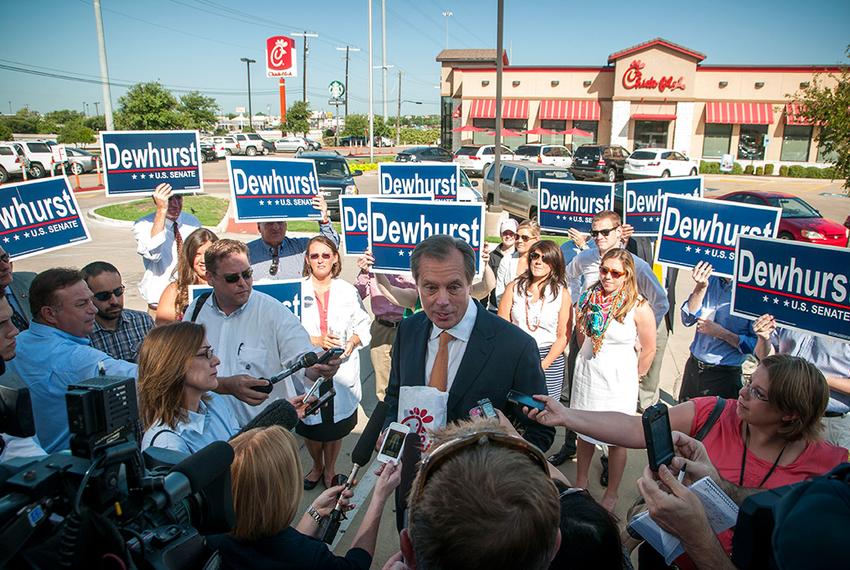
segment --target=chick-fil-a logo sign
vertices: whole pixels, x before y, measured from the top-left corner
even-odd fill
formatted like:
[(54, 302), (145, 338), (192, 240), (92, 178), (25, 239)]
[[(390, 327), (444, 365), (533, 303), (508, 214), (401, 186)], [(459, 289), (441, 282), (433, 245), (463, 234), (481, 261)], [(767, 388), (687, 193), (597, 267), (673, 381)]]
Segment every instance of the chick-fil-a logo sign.
[(684, 79), (681, 75), (677, 80), (671, 76), (664, 76), (657, 80), (651, 76), (648, 78), (644, 79), (642, 70), (645, 68), (645, 64), (640, 60), (637, 59), (632, 61), (622, 79), (622, 84), (625, 89), (657, 89), (661, 92), (685, 89)]

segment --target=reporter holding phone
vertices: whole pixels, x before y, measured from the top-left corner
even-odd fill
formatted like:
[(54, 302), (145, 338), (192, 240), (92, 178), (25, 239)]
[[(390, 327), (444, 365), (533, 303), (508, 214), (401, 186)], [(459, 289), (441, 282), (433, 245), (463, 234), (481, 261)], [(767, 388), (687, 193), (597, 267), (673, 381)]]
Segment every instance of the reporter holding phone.
[(336, 348), (343, 349), (342, 362), (332, 381), (323, 382), (316, 396), (321, 397), (333, 387), (337, 394), (315, 414), (304, 418), (296, 427), (296, 432), (303, 438), (314, 464), (303, 480), (304, 490), (311, 490), (321, 481), (327, 489), (339, 484), (343, 477), (335, 472), (336, 461), (341, 449), (341, 440), (353, 430), (357, 423), (357, 410), (361, 397), (359, 348), (370, 342), (371, 321), (360, 300), (359, 294), (354, 286), (339, 278), (342, 268), (341, 260), (336, 244), (325, 236), (319, 235), (310, 240), (305, 251), (303, 273), (305, 277), (302, 287), (302, 324), (307, 331), (313, 344), (326, 350)]

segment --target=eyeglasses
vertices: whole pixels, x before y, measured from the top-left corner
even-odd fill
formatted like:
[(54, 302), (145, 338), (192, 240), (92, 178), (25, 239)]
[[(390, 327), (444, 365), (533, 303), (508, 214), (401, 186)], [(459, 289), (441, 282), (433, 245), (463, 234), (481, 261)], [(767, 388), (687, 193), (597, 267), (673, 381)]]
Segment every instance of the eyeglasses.
[(529, 254), (529, 257), (531, 261), (535, 261), (539, 259), (545, 263), (545, 261), (543, 258), (543, 254), (542, 254), (538, 252), (533, 252)]
[(608, 237), (610, 233), (620, 227), (619, 225), (615, 227), (598, 230), (590, 230), (590, 234), (593, 239), (600, 235), (604, 237)]
[(436, 447), (421, 462), (419, 475), (416, 480), (416, 487), (413, 491), (412, 497), (419, 499), (430, 476), (444, 463), (463, 449), (477, 445), (485, 445), (490, 444), (520, 452), (527, 456), (534, 463), (539, 466), (548, 477), (548, 462), (540, 449), (521, 438), (497, 432), (480, 431), (452, 439)]
[(761, 390), (761, 389), (752, 385), (752, 380), (750, 379), (745, 380), (743, 388), (745, 393), (750, 397), (752, 397), (763, 402), (769, 402), (768, 398)]
[[(104, 302), (110, 299), (114, 295), (117, 299), (123, 296), (125, 290), (125, 286), (121, 286), (113, 290), (97, 292), (92, 295), (93, 298), (99, 301)], [(0, 260), (2, 260), (1, 256)]]
[(309, 259), (312, 260), (316, 260), (320, 258), (321, 257), (322, 259), (327, 260), (331, 259), (332, 255), (331, 253), (324, 252), (322, 253), (313, 253), (309, 254)]
[(509, 231), (502, 232), (501, 236), (504, 238), (516, 238), (517, 236), (518, 235), (513, 232), (508, 230)]
[(195, 355), (197, 357), (203, 357), (211, 361), (214, 356), (214, 349), (210, 346), (206, 345), (206, 346), (201, 347), (201, 352)]
[(223, 274), (222, 277), (226, 283), (233, 284), (237, 283), (239, 281), (240, 277), (246, 281), (251, 280), (253, 273), (253, 268), (250, 268), (238, 273)]
[(620, 278), (627, 273), (624, 271), (620, 271), (606, 267), (607, 266), (600, 266), (599, 271), (601, 276), (606, 276), (610, 274), (614, 279)]
[(527, 234), (517, 234), (517, 238), (520, 239), (524, 242), (528, 242), (534, 239), (535, 239), (534, 236)]
[(584, 494), (589, 495), (589, 491), (587, 489), (576, 487), (570, 487), (560, 492), (559, 499), (561, 499), (567, 496), (574, 494)]

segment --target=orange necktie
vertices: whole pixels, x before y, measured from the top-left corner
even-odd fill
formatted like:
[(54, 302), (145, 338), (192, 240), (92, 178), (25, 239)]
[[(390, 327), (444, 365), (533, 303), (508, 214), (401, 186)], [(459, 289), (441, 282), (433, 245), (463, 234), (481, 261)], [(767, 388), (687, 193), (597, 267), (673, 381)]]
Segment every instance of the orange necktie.
[(439, 334), (439, 345), (430, 376), (428, 385), (444, 392), (447, 390), (448, 376), (448, 343), (455, 338), (445, 330)]

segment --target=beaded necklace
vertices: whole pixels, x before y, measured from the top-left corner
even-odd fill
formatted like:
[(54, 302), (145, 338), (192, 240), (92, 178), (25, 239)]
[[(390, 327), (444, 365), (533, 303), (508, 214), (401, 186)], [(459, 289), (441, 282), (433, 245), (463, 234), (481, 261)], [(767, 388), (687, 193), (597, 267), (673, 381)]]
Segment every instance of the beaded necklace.
[(527, 290), (524, 295), (525, 301), (525, 323), (529, 332), (535, 332), (540, 326), (545, 299), (541, 291), (540, 294), (540, 310), (537, 312), (533, 321), (528, 320), (533, 305), (530, 305), (529, 300), (532, 294), (530, 290)]
[(584, 334), (591, 338), (593, 346), (593, 355), (597, 354), (601, 348), (607, 329), (611, 321), (611, 316), (624, 306), (626, 296), (624, 288), (607, 297), (600, 285), (596, 284), (582, 295), (579, 301), (580, 317), (584, 325), (583, 330)]

